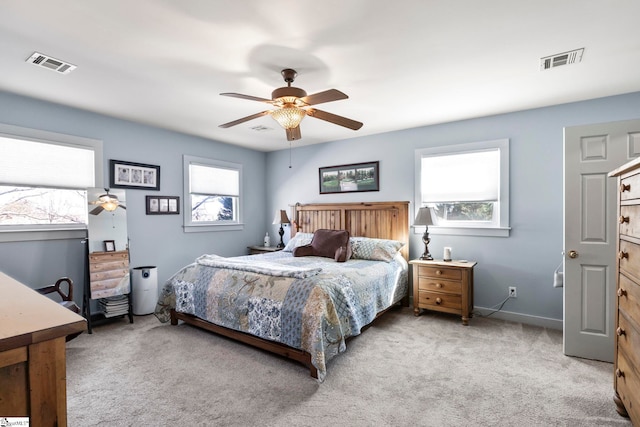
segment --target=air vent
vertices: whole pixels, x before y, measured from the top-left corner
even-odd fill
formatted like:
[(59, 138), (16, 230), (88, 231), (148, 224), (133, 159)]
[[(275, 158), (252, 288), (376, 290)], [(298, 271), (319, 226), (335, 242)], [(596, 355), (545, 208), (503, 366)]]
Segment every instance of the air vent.
[(75, 65), (54, 58), (37, 52), (35, 52), (25, 61), (34, 65), (48, 69), (63, 74), (67, 74), (77, 68)]
[(250, 128), (250, 129), (255, 131), (260, 132), (272, 130), (274, 129), (272, 128), (261, 125), (258, 125)]
[(574, 50), (542, 58), (541, 57), (540, 66), (540, 70), (546, 70), (557, 67), (576, 63), (581, 62), (582, 56), (583, 56), (584, 48)]

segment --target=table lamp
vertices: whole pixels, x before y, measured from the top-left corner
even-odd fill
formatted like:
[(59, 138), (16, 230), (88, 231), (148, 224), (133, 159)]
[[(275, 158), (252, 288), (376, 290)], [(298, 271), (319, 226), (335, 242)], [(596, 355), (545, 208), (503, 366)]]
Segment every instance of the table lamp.
[(286, 210), (277, 210), (274, 217), (273, 224), (280, 224), (279, 234), (280, 236), (280, 241), (277, 245), (277, 248), (284, 248), (285, 246), (283, 240), (284, 230), (282, 224), (289, 224), (290, 221), (287, 215)]
[(422, 260), (433, 260), (433, 258), (429, 252), (428, 247), (429, 242), (430, 244), (430, 239), (428, 231), (428, 226), (433, 224), (430, 208), (426, 207), (423, 207), (419, 209), (414, 222), (414, 226), (426, 226), (425, 231), (423, 235), (422, 240), (425, 246), (424, 252), (420, 258)]

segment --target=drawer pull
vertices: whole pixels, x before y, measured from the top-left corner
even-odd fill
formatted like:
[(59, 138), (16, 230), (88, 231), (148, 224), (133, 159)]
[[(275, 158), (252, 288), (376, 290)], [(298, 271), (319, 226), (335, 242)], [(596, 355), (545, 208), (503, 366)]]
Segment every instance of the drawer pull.
[(435, 286), (437, 288), (441, 288), (444, 286), (440, 283), (436, 283)]
[(629, 254), (628, 253), (624, 251), (620, 251), (618, 255), (618, 258), (621, 260), (626, 258), (627, 259), (629, 258)]
[(619, 218), (619, 220), (620, 224), (629, 223), (629, 219), (630, 219), (627, 215), (627, 217), (621, 215)]
[(618, 327), (616, 331), (616, 332), (618, 336), (622, 336), (625, 335), (625, 330), (620, 327)]
[(442, 271), (440, 270), (436, 270), (435, 274), (439, 276), (440, 275), (442, 275)]
[(618, 378), (624, 377), (625, 376), (623, 371), (618, 368), (615, 373)]
[(618, 297), (622, 297), (627, 295), (627, 291), (621, 288), (619, 288), (617, 292)]
[(442, 299), (439, 297), (437, 298), (436, 299), (436, 304), (440, 305), (442, 303)]
[(630, 184), (621, 184), (620, 187), (620, 191), (621, 193), (626, 191), (630, 191)]

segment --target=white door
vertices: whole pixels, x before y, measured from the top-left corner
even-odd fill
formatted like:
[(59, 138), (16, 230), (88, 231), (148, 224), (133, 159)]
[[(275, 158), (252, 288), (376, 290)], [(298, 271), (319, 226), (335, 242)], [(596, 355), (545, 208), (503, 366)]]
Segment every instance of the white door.
[(607, 176), (609, 172), (640, 154), (640, 120), (633, 120), (564, 128), (564, 323), (564, 353), (568, 355), (612, 362), (614, 355), (615, 297), (616, 277), (617, 181)]

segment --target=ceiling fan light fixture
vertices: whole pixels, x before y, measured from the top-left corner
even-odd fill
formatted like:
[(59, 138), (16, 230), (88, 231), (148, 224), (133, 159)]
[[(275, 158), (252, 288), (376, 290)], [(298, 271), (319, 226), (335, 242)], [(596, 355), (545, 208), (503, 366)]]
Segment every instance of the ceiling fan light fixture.
[(306, 115), (305, 110), (295, 107), (287, 107), (271, 111), (271, 116), (285, 129), (293, 129), (299, 126), (299, 125), (302, 120)]
[(115, 211), (118, 206), (118, 202), (116, 201), (107, 201), (109, 202), (105, 202), (101, 205), (103, 209), (110, 212)]

